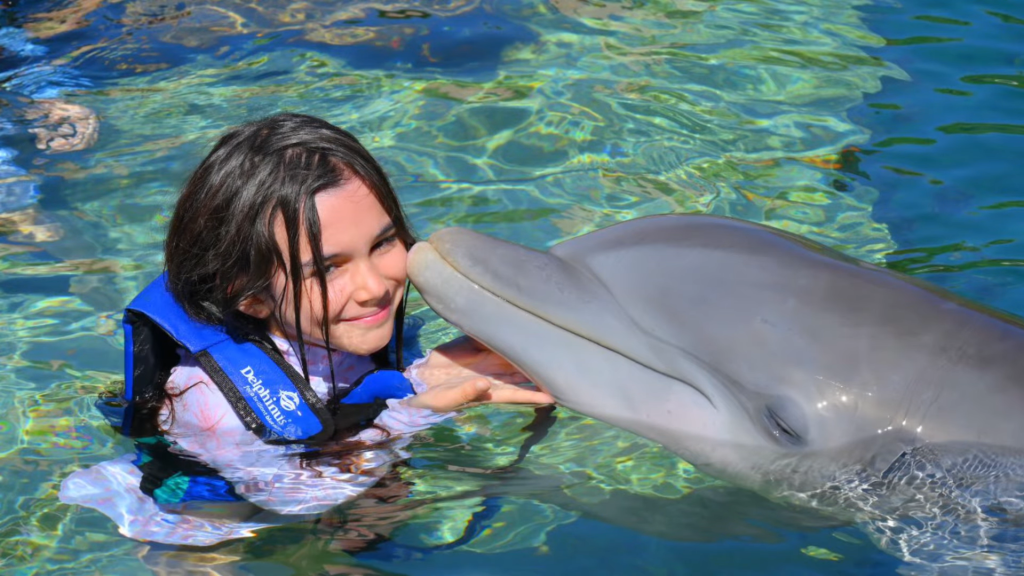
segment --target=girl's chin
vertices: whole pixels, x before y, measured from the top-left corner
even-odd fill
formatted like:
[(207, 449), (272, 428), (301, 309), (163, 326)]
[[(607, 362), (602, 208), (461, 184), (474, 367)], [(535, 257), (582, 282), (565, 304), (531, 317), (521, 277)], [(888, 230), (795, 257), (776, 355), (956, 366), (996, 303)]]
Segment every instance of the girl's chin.
[(390, 343), (393, 333), (393, 329), (388, 325), (377, 329), (368, 334), (351, 335), (350, 337), (338, 339), (337, 349), (361, 356), (367, 356), (386, 347)]

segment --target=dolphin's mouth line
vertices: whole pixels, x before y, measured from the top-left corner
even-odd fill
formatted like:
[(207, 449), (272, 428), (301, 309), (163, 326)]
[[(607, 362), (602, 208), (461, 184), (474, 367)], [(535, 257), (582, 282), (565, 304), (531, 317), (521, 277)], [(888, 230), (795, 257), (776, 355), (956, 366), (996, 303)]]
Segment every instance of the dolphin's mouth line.
[[(623, 354), (599, 342), (593, 340), (577, 332), (555, 324), (543, 317), (509, 300), (482, 286), (463, 273), (439, 250), (431, 245), (438, 257), (456, 274), (474, 287), (486, 293), (492, 297), (545, 323), (550, 326), (576, 336), (592, 344), (608, 351), (653, 372), (682, 383), (696, 392), (708, 402), (712, 409), (718, 411), (718, 406), (705, 390), (673, 375), (664, 372)], [(470, 333), (461, 326), (453, 322), (463, 333)], [(645, 329), (640, 331), (651, 336)]]

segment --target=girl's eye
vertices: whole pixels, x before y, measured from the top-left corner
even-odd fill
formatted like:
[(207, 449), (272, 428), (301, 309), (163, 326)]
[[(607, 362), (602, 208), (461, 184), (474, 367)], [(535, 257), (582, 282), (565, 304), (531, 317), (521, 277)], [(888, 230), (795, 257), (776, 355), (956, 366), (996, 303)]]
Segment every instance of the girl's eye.
[(398, 240), (397, 235), (392, 235), (382, 239), (375, 244), (372, 249), (375, 252), (388, 248), (394, 245)]
[[(342, 263), (333, 262), (328, 260), (324, 262), (324, 266), (323, 268), (325, 276), (329, 276), (343, 267)], [(305, 279), (312, 279), (316, 277), (315, 267), (311, 266), (304, 271), (305, 275)]]
[[(394, 246), (399, 242), (398, 236), (395, 234), (379, 239), (371, 248), (371, 253), (376, 253), (385, 251)], [(347, 262), (343, 260), (325, 260), (324, 265), (324, 269), (325, 275), (330, 275), (335, 272), (344, 268)], [(307, 278), (311, 278), (315, 276), (315, 272), (311, 266), (305, 273)]]

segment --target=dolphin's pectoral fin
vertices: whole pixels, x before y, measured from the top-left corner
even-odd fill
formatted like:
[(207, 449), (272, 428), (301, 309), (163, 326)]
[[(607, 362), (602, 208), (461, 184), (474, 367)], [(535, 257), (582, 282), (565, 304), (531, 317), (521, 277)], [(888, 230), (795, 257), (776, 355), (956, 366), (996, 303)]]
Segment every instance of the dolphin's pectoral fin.
[(978, 443), (957, 442), (922, 445), (905, 451), (874, 481), (862, 487), (859, 504), (869, 512), (865, 528), (880, 547), (908, 561), (933, 566), (984, 567), (997, 573), (1024, 574), (1024, 451)]

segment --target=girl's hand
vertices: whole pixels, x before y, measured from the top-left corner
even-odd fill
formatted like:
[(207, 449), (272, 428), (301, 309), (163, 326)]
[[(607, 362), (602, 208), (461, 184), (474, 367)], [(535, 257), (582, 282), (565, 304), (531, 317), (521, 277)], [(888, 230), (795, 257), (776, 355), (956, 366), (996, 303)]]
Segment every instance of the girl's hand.
[(512, 403), (545, 404), (555, 402), (548, 393), (518, 386), (528, 382), (527, 378), (506, 360), (474, 340), (463, 337), (440, 346), (431, 352), (427, 360), (416, 368), (416, 375), (427, 386), (427, 390), (404, 400), (410, 406), (429, 409), (439, 412), (447, 412), (460, 408), (483, 403)]

